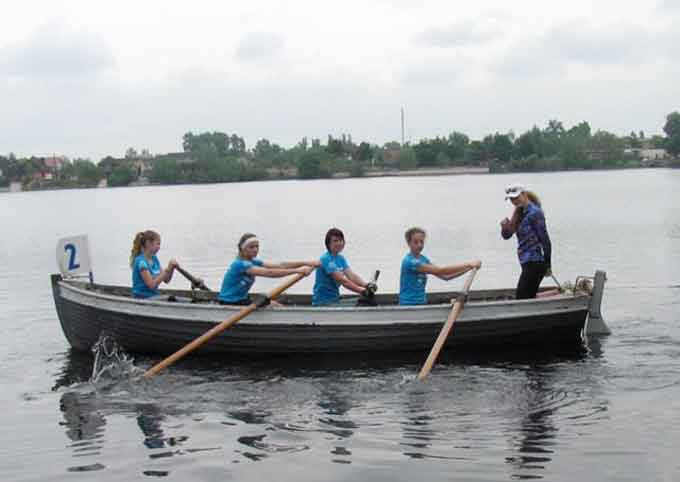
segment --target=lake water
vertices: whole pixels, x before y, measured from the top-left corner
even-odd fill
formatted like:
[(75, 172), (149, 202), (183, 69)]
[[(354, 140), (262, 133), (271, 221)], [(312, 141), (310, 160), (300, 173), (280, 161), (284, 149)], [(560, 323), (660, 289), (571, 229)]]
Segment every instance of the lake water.
[[(169, 480), (369, 480), (423, 480), (676, 481), (680, 479), (680, 182), (678, 169), (549, 174), (301, 181), (0, 194), (0, 335), (0, 424), (5, 431), (0, 443), (0, 480), (138, 480), (161, 476)], [(275, 260), (314, 258), (322, 253), (324, 231), (334, 224), (343, 229), (347, 239), (345, 254), (354, 270), (366, 276), (380, 268), (380, 291), (397, 291), (399, 263), (406, 251), (402, 232), (414, 223), (429, 230), (425, 252), (436, 263), (452, 263), (478, 257), (485, 263), (472, 288), (513, 287), (519, 273), (514, 241), (501, 241), (497, 222), (511, 211), (503, 196), (503, 186), (519, 179), (542, 195), (554, 248), (553, 271), (561, 282), (602, 269), (609, 273), (602, 312), (614, 335), (595, 339), (574, 353), (525, 352), (446, 355), (424, 385), (413, 380), (425, 355), (249, 360), (188, 358), (149, 382), (134, 382), (125, 377), (107, 376), (90, 383), (93, 357), (70, 352), (55, 314), (47, 275), (56, 270), (55, 243), (60, 236), (88, 233), (97, 282), (129, 284), (128, 257), (133, 233), (149, 227), (163, 234), (162, 263), (172, 256), (216, 290), (242, 232), (253, 231), (261, 238), (261, 258)], [(429, 281), (429, 290), (458, 289), (463, 281)], [(292, 291), (310, 292), (312, 279), (304, 279)], [(156, 359), (136, 357), (134, 365), (147, 369)], [(255, 290), (266, 290), (277, 282), (256, 281)], [(188, 283), (177, 276), (171, 286), (184, 289)]]

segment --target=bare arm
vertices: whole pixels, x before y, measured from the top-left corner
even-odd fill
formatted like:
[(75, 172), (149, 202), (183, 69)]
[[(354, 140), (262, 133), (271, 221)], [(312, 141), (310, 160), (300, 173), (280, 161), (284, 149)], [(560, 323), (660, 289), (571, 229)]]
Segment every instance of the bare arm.
[(292, 261), (275, 263), (269, 262), (263, 262), (263, 268), (273, 268), (292, 269), (301, 267), (305, 266), (316, 267), (320, 266), (320, 262), (317, 260), (310, 261)]
[(295, 268), (279, 268), (259, 267), (255, 266), (250, 268), (246, 271), (248, 275), (255, 276), (259, 276), (271, 278), (279, 278), (298, 273), (304, 274), (306, 277), (312, 270), (312, 268), (307, 266)]
[(354, 283), (363, 287), (366, 287), (367, 283), (357, 274), (354, 272), (349, 268), (347, 268), (344, 272), (347, 277)]
[(362, 294), (364, 290), (364, 286), (362, 286), (353, 281), (347, 276), (342, 272), (338, 271), (331, 274), (334, 279), (337, 282), (347, 289), (358, 294)]
[(161, 272), (157, 277), (153, 277), (148, 269), (144, 269), (140, 271), (140, 275), (142, 279), (148, 288), (153, 290), (157, 289), (159, 285), (163, 282), (168, 283), (172, 277), (173, 269), (169, 267), (161, 271)]
[(434, 275), (443, 280), (450, 280), (459, 277), (472, 269), (481, 267), (481, 262), (478, 260), (456, 265), (440, 266), (429, 264), (418, 266), (417, 270), (420, 272)]

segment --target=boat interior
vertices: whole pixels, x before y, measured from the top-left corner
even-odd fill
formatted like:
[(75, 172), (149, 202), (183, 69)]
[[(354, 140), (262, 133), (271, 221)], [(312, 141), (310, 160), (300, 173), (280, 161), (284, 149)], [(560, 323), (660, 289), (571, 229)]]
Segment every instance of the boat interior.
[[(216, 303), (218, 292), (202, 290), (167, 290), (161, 290), (161, 295), (167, 295), (169, 302)], [(103, 294), (125, 297), (132, 297), (131, 288), (120, 286), (106, 285), (75, 280), (65, 280), (69, 284), (78, 288)], [(515, 299), (515, 289), (497, 289), (493, 290), (471, 290), (468, 297), (469, 302), (507, 301)], [(312, 305), (312, 294), (287, 294), (283, 293), (276, 301), (284, 305), (308, 306)], [(455, 291), (428, 293), (428, 304), (434, 305), (441, 304), (450, 304), (460, 293)], [(398, 305), (398, 293), (379, 293), (374, 296), (374, 304), (380, 306)], [(350, 306), (359, 302), (359, 297), (355, 295), (344, 295), (340, 297), (344, 306)], [(558, 294), (554, 288), (543, 288), (539, 290), (539, 295)], [(255, 301), (265, 296), (261, 293), (252, 293), (251, 298)]]

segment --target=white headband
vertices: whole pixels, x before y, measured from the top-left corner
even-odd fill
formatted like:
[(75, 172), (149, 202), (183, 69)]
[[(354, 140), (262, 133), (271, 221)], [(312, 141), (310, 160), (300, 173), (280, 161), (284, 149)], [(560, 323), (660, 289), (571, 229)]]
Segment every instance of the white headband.
[(256, 237), (251, 237), (242, 242), (240, 246), (240, 249), (244, 249), (245, 248), (249, 245), (255, 243), (259, 243), (259, 239)]

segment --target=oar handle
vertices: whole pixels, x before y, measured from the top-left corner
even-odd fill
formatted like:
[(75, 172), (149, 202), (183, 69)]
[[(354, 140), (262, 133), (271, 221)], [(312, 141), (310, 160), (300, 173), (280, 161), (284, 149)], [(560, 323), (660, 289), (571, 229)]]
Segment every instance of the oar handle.
[(179, 266), (175, 266), (175, 269), (181, 273), (192, 285), (192, 287), (195, 286), (203, 290), (210, 291), (203, 281), (200, 281), (183, 268)]
[(283, 284), (267, 293), (267, 298), (270, 300), (274, 300), (280, 296), (283, 292), (306, 276), (306, 275), (301, 273), (297, 273), (297, 274)]
[[(226, 320), (215, 326), (211, 329), (182, 348), (155, 365), (144, 373), (143, 377), (148, 378), (156, 374), (179, 359), (198, 348), (225, 330), (229, 328), (262, 306), (266, 305), (266, 303), (251, 303)], [(288, 288), (296, 283), (306, 275), (299, 273), (278, 287), (270, 291), (267, 295), (267, 299), (275, 299)]]
[(449, 335), (454, 323), (462, 310), (469, 293), (470, 288), (479, 268), (473, 268), (465, 283), (462, 291), (455, 300), (455, 301), (447, 319), (438, 336), (425, 362), (418, 375), (418, 379), (422, 381), (428, 376), (435, 362)]

